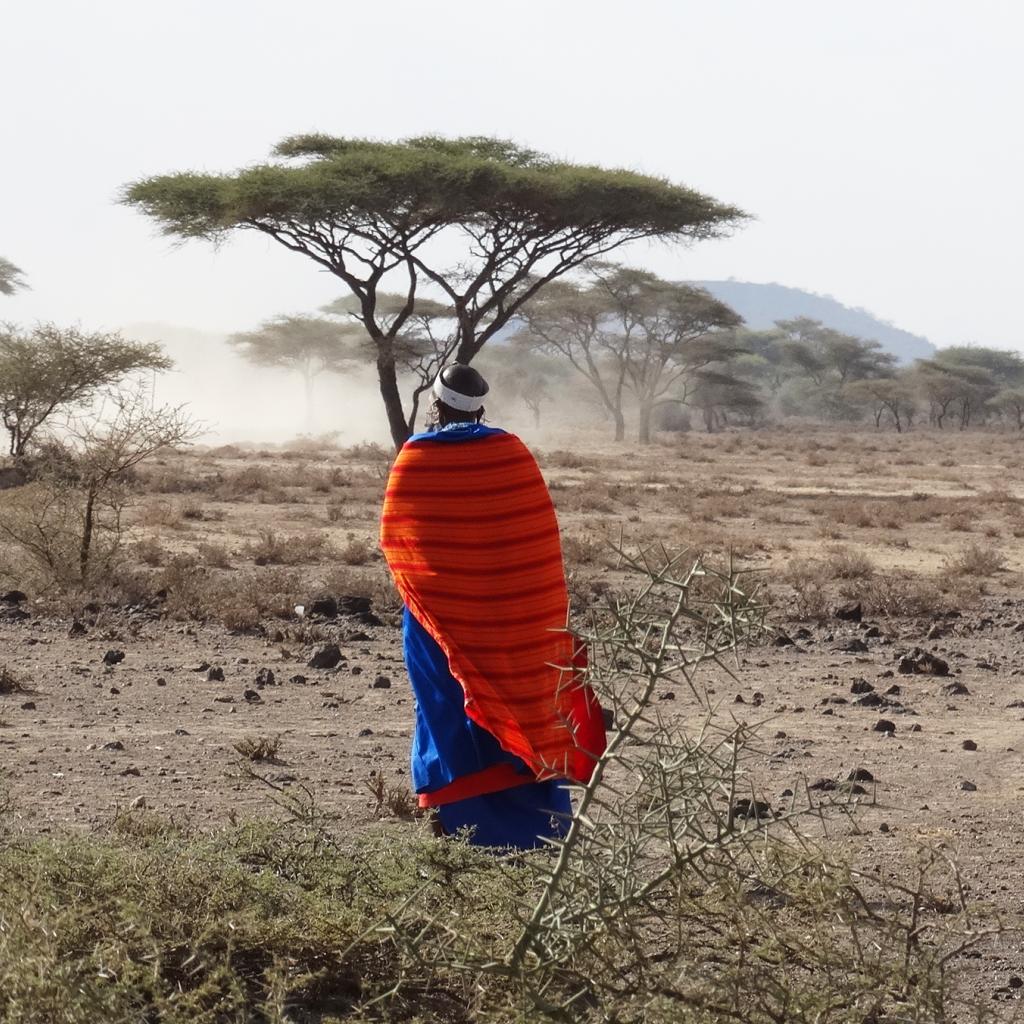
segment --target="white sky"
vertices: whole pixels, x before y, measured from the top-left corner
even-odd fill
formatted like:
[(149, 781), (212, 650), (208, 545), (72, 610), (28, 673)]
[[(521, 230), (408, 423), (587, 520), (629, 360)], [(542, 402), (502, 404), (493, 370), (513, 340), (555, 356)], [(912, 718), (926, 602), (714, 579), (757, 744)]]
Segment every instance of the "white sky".
[(1024, 230), (1024, 136), (1021, 131), (1023, 5), (1014, 0), (494, 0), (375, 0), (163, 0), (7, 0), (0, 14), (0, 95), (4, 96), (0, 198), (0, 253), (24, 268), (33, 291), (0, 300), (0, 319), (51, 319), (97, 327), (159, 321), (219, 331), (245, 329), (276, 313), (313, 309), (341, 292), (329, 276), (267, 240), (246, 236), (216, 252), (200, 242), (175, 249), (139, 214), (113, 204), (119, 185), (138, 176), (189, 169), (228, 170), (263, 159), (283, 136), (309, 130), (388, 139), (429, 132), (504, 136), (572, 160), (635, 168), (669, 177), (744, 208), (758, 218), (730, 240), (683, 249), (633, 249), (630, 258), (670, 277), (771, 281), (831, 294), (944, 344), (966, 341), (1024, 349), (1017, 249)]

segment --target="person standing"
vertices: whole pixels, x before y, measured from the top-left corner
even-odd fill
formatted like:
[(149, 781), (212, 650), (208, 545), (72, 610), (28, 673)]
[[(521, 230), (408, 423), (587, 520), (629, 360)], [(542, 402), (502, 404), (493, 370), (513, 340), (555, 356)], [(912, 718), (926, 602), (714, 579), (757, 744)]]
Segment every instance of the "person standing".
[(403, 652), (416, 703), (411, 776), (422, 807), (435, 809), (444, 833), (469, 829), (472, 844), (529, 849), (563, 834), (572, 813), (567, 781), (586, 782), (605, 745), (602, 711), (582, 676), (585, 652), (567, 628), (568, 598), (555, 509), (536, 461), (518, 436), (482, 424), (487, 383), (473, 367), (455, 363), (443, 367), (433, 386), (437, 428), (411, 437), (399, 452), (389, 477), (381, 522), (381, 546), (404, 605)]

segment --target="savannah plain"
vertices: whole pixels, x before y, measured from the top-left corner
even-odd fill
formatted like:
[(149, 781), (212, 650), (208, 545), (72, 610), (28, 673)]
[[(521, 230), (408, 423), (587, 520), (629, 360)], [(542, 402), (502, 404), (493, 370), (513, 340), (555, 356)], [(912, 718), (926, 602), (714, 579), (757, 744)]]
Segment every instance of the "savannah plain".
[[(558, 508), (575, 618), (579, 619), (634, 583), (618, 566), (614, 545), (688, 549), (745, 567), (769, 605), (769, 632), (743, 649), (730, 670), (706, 673), (707, 702), (680, 688), (658, 692), (658, 712), (696, 732), (714, 721), (757, 726), (746, 764), (757, 795), (775, 809), (799, 800), (843, 801), (851, 812), (828, 826), (828, 837), (862, 865), (910, 865), (920, 844), (938, 845), (957, 859), (966, 891), (1013, 928), (1024, 923), (1020, 836), (1024, 773), (1024, 450), (1015, 431), (921, 431), (907, 434), (777, 428), (662, 436), (649, 446), (617, 446), (588, 431), (530, 438)], [(398, 604), (376, 545), (377, 521), (390, 453), (372, 444), (346, 448), (304, 440), (287, 446), (199, 448), (159, 456), (137, 469), (128, 520), (129, 570), (87, 605), (29, 593), (0, 605), (0, 779), (9, 798), (3, 817), (25, 835), (101, 832), (126, 815), (149, 813), (203, 830), (269, 814), (288, 792), (308, 791), (353, 834), (422, 829), (406, 787), (413, 704), (403, 668)], [(1020, 942), (1009, 933), (958, 964), (978, 1000), (1017, 1000), (1024, 971)], [(334, 644), (339, 656), (330, 668), (310, 667), (317, 653)]]

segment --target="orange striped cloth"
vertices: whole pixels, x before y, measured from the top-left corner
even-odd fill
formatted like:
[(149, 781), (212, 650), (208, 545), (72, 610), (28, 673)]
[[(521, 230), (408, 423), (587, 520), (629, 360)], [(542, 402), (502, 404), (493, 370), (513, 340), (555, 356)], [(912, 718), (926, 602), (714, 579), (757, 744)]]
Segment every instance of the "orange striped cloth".
[(497, 433), (457, 444), (418, 439), (407, 442), (397, 457), (388, 482), (382, 516), (381, 545), (398, 589), (409, 610), (444, 651), (452, 674), (464, 689), (466, 715), (496, 738), (503, 749), (521, 758), (539, 779), (558, 776), (585, 782), (604, 747), (605, 735), (600, 706), (573, 666), (581, 664), (577, 640), (567, 630), (568, 599), (555, 511), (538, 465), (524, 444), (515, 435)]

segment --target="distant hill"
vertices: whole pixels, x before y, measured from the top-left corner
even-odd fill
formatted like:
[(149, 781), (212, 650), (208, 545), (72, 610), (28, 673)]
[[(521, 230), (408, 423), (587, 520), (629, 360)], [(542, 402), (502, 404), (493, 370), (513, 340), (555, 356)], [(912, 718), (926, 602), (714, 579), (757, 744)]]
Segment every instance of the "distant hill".
[(894, 355), (902, 362), (910, 362), (918, 358), (930, 358), (935, 354), (936, 348), (927, 338), (912, 334), (877, 318), (864, 309), (847, 307), (833, 298), (777, 284), (764, 284), (727, 280), (723, 281), (696, 281), (691, 283), (705, 288), (743, 317), (748, 327), (757, 330), (770, 328), (776, 320), (805, 316), (817, 320), (838, 331), (879, 342), (884, 350)]

